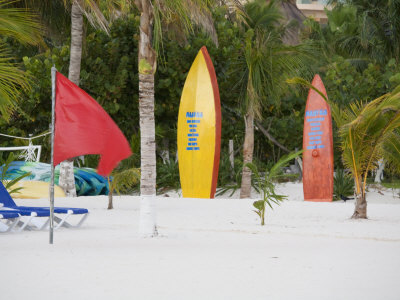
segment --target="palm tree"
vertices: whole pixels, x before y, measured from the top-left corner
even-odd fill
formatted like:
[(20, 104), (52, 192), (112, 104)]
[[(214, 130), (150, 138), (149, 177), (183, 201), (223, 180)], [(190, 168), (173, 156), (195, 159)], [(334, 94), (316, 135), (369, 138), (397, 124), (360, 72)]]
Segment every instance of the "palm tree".
[(367, 204), (366, 197), (367, 177), (369, 172), (377, 167), (375, 163), (382, 159), (394, 169), (400, 172), (400, 85), (391, 93), (382, 96), (374, 100), (369, 103), (359, 102), (352, 103), (348, 108), (341, 109), (334, 103), (330, 103), (333, 117), (339, 129), (339, 135), (341, 139), (342, 156), (343, 162), (346, 168), (350, 169), (355, 181), (356, 189), (355, 193), (356, 199), (356, 204), (354, 213), (352, 218), (367, 218)]
[[(71, 7), (71, 35), (70, 58), (68, 79), (79, 85), (80, 72), (82, 52), (83, 31), (83, 15), (85, 15), (91, 25), (108, 32), (108, 23), (101, 11), (99, 7), (100, 4), (105, 4), (105, 10), (114, 11), (114, 5), (116, 0), (60, 0), (56, 1), (50, 0), (24, 0), (23, 2), (14, 4), (15, 5), (29, 7), (36, 10), (41, 16), (44, 23), (48, 26), (47, 30), (51, 32), (53, 27), (57, 27), (60, 19), (64, 18), (59, 15), (60, 11), (60, 4), (67, 8)], [(67, 196), (76, 196), (75, 182), (73, 170), (73, 159), (60, 163), (60, 171), (59, 184), (63, 189)]]
[[(48, 31), (52, 31), (53, 27), (57, 27), (59, 20), (64, 18), (59, 15), (60, 11), (60, 4), (67, 8), (71, 7), (71, 35), (70, 58), (68, 79), (79, 85), (81, 63), (83, 34), (84, 30), (83, 23), (83, 15), (85, 15), (90, 24), (95, 27), (108, 32), (108, 23), (101, 11), (99, 7), (101, 3), (105, 10), (111, 13), (115, 10), (115, 3), (117, 0), (61, 0), (56, 1), (50, 0), (24, 0), (23, 4), (27, 7), (37, 10), (41, 15), (44, 22), (48, 27)], [(76, 196), (75, 182), (73, 170), (73, 159), (60, 163), (60, 171), (59, 184), (63, 189), (67, 196)]]
[[(81, 63), (83, 34), (83, 14), (85, 14), (92, 25), (100, 28), (108, 32), (108, 23), (98, 7), (100, 0), (63, 0), (65, 6), (71, 5), (71, 37), (70, 58), (68, 79), (75, 83), (77, 85), (79, 85)], [(76, 196), (75, 181), (73, 169), (73, 158), (60, 163), (60, 168), (59, 185), (65, 191), (66, 195), (74, 197)]]
[(237, 64), (237, 71), (243, 73), (242, 79), (240, 83), (242, 92), (241, 96), (245, 111), (245, 138), (243, 148), (243, 166), (240, 198), (246, 198), (251, 196), (251, 171), (247, 166), (253, 160), (254, 140), (254, 122), (255, 118), (261, 118), (261, 110), (264, 104), (269, 103), (273, 103), (279, 106), (279, 97), (288, 89), (283, 78), (297, 73), (299, 69), (303, 68), (308, 49), (305, 45), (296, 45), (298, 46), (285, 45), (282, 40), (286, 27), (279, 25), (281, 15), (275, 1), (266, 2), (262, 0), (257, 0), (244, 5), (245, 17), (243, 22), (246, 30), (242, 51)]
[[(37, 15), (31, 11), (24, 9), (12, 7), (12, 4), (16, 1), (8, 0), (0, 0), (0, 35), (4, 36), (11, 37), (24, 44), (38, 45), (41, 41), (41, 27)], [(0, 113), (4, 119), (9, 120), (12, 113), (17, 107), (18, 97), (20, 89), (29, 89), (29, 78), (26, 73), (21, 70), (17, 64), (13, 62), (12, 54), (4, 42), (0, 42)]]
[(329, 2), (335, 5), (334, 9), (328, 13), (330, 29), (333, 34), (334, 41), (336, 45), (336, 49), (344, 56), (361, 59), (368, 61), (375, 61), (383, 64), (395, 57), (397, 64), (400, 59), (400, 37), (398, 33), (400, 30), (400, 0), (389, 1), (371, 0), (332, 0)]
[[(141, 206), (140, 227), (139, 231), (142, 236), (157, 236), (157, 231), (155, 222), (154, 197), (156, 194), (156, 155), (155, 132), (154, 109), (154, 77), (157, 66), (157, 53), (162, 45), (163, 26), (179, 31), (179, 35), (183, 35), (193, 31), (194, 24), (203, 28), (212, 36), (215, 43), (217, 43), (215, 31), (209, 9), (213, 5), (213, 0), (189, 0), (185, 1), (175, 0), (170, 1), (158, 0), (134, 0), (134, 5), (138, 9), (140, 16), (140, 31), (138, 55), (139, 81), (139, 107), (141, 142), (141, 172), (140, 191), (142, 198)], [(124, 4), (127, 8), (132, 1), (126, 0), (120, 0), (120, 4)]]
[(280, 9), (284, 19), (284, 23), (288, 28), (283, 36), (283, 40), (284, 44), (291, 45), (296, 45), (300, 43), (300, 32), (303, 27), (303, 22), (306, 18), (304, 14), (299, 10), (296, 4), (296, 0), (282, 0), (279, 4)]

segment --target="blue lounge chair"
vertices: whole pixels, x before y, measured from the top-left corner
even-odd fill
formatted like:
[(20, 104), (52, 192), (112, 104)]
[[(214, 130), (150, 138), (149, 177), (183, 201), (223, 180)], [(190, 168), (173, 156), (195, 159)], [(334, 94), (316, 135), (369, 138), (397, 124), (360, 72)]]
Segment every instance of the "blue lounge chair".
[(12, 230), (17, 224), (19, 220), (20, 216), (17, 212), (15, 212), (7, 210), (0, 210), (0, 220), (4, 220), (7, 222), (5, 223), (4, 223), (0, 221), (0, 232), (8, 232)]
[(10, 211), (13, 211), (18, 213), (22, 217), (18, 223), (18, 227), (17, 231), (21, 231), (25, 229), (31, 230), (35, 228), (41, 230), (46, 229), (50, 221), (50, 212), (48, 211), (33, 208), (24, 210), (20, 209), (17, 207), (13, 208), (11, 208)]
[[(23, 216), (29, 216), (31, 217), (29, 221), (34, 225), (40, 229), (46, 228), (49, 222), (49, 219), (44, 223), (40, 224), (37, 219), (34, 219), (34, 217), (50, 217), (50, 207), (40, 207), (20, 206), (16, 205), (16, 204), (10, 195), (1, 182), (0, 183), (0, 203), (4, 207), (19, 212)], [(58, 224), (54, 227), (56, 229), (62, 226), (69, 228), (74, 227), (80, 227), (86, 219), (89, 213), (87, 209), (81, 208), (77, 208), (55, 207), (53, 213), (63, 215), (62, 219), (61, 217), (54, 215), (54, 221)], [(80, 221), (74, 226), (65, 221), (72, 215), (83, 215)], [(25, 223), (22, 231), (29, 223)]]
[[(0, 211), (7, 213), (12, 213), (17, 214), (21, 217), (18, 221), (13, 227), (17, 225), (19, 226), (17, 231), (21, 231), (25, 229), (32, 230), (33, 226), (40, 230), (45, 229), (50, 221), (49, 216), (50, 218), (50, 211), (42, 210), (44, 209), (36, 208), (32, 207), (31, 209), (19, 209), (18, 206), (13, 207), (9, 207), (5, 206), (2, 202), (3, 199), (1, 191), (1, 186), (3, 186), (0, 181)], [(43, 222), (42, 218), (47, 218)]]

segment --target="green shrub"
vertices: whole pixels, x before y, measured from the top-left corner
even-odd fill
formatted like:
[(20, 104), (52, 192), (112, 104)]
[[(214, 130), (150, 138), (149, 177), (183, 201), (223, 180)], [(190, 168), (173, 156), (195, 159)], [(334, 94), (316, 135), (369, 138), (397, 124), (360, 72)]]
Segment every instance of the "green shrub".
[(165, 164), (160, 161), (157, 162), (157, 188), (158, 192), (164, 192), (168, 190), (173, 189), (176, 191), (180, 189), (179, 164), (173, 159), (169, 159), (171, 160)]
[(333, 192), (334, 196), (334, 200), (339, 200), (341, 199), (341, 195), (344, 196), (354, 195), (354, 181), (351, 175), (344, 170), (342, 169), (337, 169), (335, 173), (334, 182), (334, 188)]

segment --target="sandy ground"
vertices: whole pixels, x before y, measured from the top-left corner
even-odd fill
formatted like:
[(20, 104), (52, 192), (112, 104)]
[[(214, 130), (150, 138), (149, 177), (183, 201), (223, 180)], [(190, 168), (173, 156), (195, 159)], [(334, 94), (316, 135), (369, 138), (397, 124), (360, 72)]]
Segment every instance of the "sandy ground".
[[(303, 201), (301, 184), (285, 184), (278, 188), (289, 196), (288, 201), (267, 212), (266, 226), (260, 227), (257, 214), (252, 212), (252, 199), (186, 199), (174, 197), (176, 193), (169, 193), (170, 197), (157, 197), (157, 223), (161, 237), (144, 239), (138, 237), (139, 197), (114, 197), (115, 210), (107, 211), (107, 197), (81, 197), (73, 199), (56, 199), (56, 206), (87, 207), (91, 215), (81, 229), (61, 229), (55, 232), (54, 245), (48, 245), (48, 232), (32, 231), (28, 232), (1, 234), (0, 261), (0, 300), (23, 299), (94, 299), (98, 300), (137, 299), (359, 299), (400, 299), (400, 199), (397, 191), (385, 190), (382, 195), (372, 188), (367, 196), (369, 220), (349, 220), (354, 208), (354, 201), (326, 203), (311, 203)], [(21, 205), (48, 205), (47, 200), (16, 200)]]

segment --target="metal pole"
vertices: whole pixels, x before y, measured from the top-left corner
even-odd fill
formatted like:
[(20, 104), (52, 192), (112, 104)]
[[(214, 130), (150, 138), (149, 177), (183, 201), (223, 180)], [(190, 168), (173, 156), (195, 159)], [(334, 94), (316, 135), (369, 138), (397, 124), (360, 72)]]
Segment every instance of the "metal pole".
[(56, 85), (56, 68), (53, 66), (51, 69), (52, 91), (52, 112), (51, 135), (51, 172), (50, 195), (50, 221), (49, 242), (51, 244), (53, 244), (54, 219), (54, 143), (55, 121), (55, 107)]

